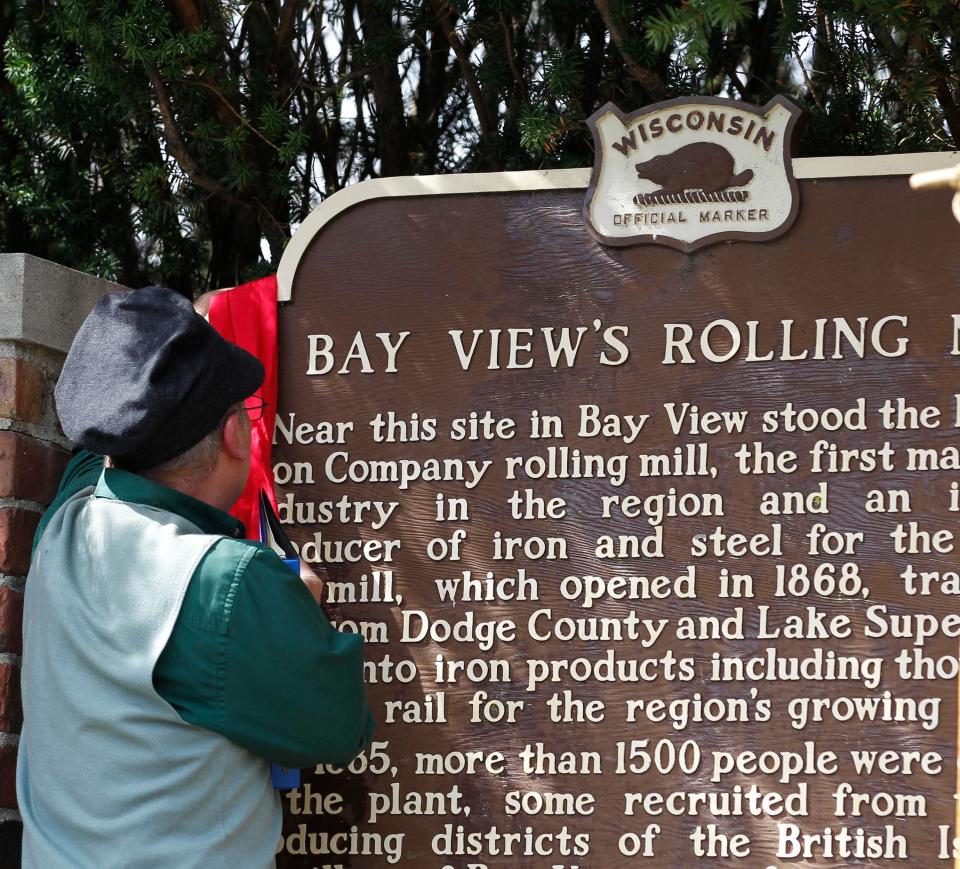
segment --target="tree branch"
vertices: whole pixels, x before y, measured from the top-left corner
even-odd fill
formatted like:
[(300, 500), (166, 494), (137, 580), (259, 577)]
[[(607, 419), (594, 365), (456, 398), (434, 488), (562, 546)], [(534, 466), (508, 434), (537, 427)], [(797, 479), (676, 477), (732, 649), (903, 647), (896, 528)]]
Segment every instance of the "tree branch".
[(792, 50), (803, 76), (806, 86), (818, 109), (822, 111), (823, 107), (816, 88), (803, 60), (800, 52), (795, 44), (791, 40)]
[(483, 138), (489, 138), (497, 131), (487, 112), (482, 92), (470, 63), (469, 54), (466, 50), (455, 29), (450, 14), (447, 0), (431, 0), (431, 4), (444, 32), (445, 37), (453, 50), (458, 62), (477, 115)]
[(236, 119), (239, 125), (250, 130), (268, 146), (275, 151), (278, 150), (276, 145), (271, 142), (249, 121), (233, 106), (217, 86), (207, 81), (196, 81), (188, 79), (176, 79), (180, 84), (203, 87), (216, 95), (222, 103), (233, 115)]
[(937, 50), (928, 39), (923, 38), (920, 49), (930, 68), (934, 90), (943, 113), (946, 124), (952, 138), (954, 147), (960, 142), (960, 108), (943, 69), (942, 59)]
[[(194, 0), (171, 0), (171, 4), (183, 27), (189, 32), (195, 32), (205, 26), (200, 8)], [(202, 77), (208, 88), (217, 96), (216, 109), (218, 119), (228, 126), (237, 126), (237, 112), (227, 101), (222, 92), (215, 84), (215, 79), (208, 73), (204, 73)], [(227, 41), (221, 37), (220, 43), (223, 50), (223, 55), (229, 57), (230, 53)]]
[(184, 26), (190, 31), (195, 31), (200, 29), (203, 25), (202, 15), (198, 6), (193, 0), (171, 0), (171, 4)]
[(156, 67), (152, 61), (144, 60), (144, 66), (157, 97), (168, 151), (177, 161), (189, 178), (201, 188), (235, 206), (247, 209), (252, 207), (204, 172), (189, 151), (177, 125), (169, 95)]
[(651, 97), (658, 98), (663, 97), (666, 92), (665, 84), (659, 75), (653, 70), (638, 63), (626, 47), (626, 37), (622, 27), (615, 17), (611, 8), (609, 0), (594, 0), (595, 5), (608, 29), (612, 39), (624, 61), (629, 73), (647, 92)]
[(277, 43), (278, 47), (283, 47), (287, 42), (293, 28), (296, 13), (302, 4), (302, 0), (286, 0), (283, 5), (280, 16), (280, 23), (277, 32)]
[(524, 80), (516, 62), (514, 52), (511, 28), (506, 18), (505, 14), (501, 11), (499, 15), (500, 24), (503, 31), (506, 52), (510, 68), (518, 87), (520, 100), (526, 100), (526, 88)]
[(934, 76), (934, 88), (948, 128), (953, 139), (953, 144), (956, 148), (960, 142), (960, 108), (944, 76), (938, 72)]
[(357, 5), (365, 43), (377, 47), (371, 58), (372, 67), (368, 77), (371, 85), (376, 109), (372, 116), (375, 134), (376, 154), (380, 161), (380, 175), (385, 176), (408, 175), (412, 168), (409, 144), (409, 135), (402, 83), (398, 68), (402, 48), (393, 14), (393, 4), (386, 5), (379, 0), (358, 0)]

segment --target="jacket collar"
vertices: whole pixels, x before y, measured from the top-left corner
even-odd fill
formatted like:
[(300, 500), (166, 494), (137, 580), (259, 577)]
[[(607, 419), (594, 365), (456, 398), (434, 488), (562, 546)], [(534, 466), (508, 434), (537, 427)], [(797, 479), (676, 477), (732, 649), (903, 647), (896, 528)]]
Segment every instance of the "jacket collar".
[(163, 486), (137, 474), (114, 468), (104, 468), (94, 493), (95, 497), (123, 501), (158, 508), (183, 517), (198, 527), (205, 533), (243, 539), (245, 532), (243, 523), (226, 513), (202, 501), (170, 488)]

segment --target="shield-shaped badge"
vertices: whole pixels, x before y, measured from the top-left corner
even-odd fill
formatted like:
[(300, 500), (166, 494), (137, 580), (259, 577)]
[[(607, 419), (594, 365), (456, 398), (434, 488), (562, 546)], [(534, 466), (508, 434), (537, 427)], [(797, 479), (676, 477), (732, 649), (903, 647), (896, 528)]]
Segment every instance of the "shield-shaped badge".
[(791, 165), (791, 139), (802, 110), (780, 95), (762, 107), (719, 98), (701, 97), (675, 99), (627, 114), (609, 102), (588, 120), (595, 144), (594, 168), (584, 205), (584, 216), (591, 234), (603, 244), (618, 245), (659, 242), (688, 252), (712, 243), (727, 240), (765, 241), (784, 233), (795, 220), (799, 207), (799, 193)]

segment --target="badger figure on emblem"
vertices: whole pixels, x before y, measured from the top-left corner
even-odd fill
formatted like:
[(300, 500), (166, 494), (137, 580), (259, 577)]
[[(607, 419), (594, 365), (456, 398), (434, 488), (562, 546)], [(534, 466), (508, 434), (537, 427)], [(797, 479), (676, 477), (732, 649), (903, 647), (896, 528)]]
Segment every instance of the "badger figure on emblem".
[(683, 146), (672, 152), (654, 157), (635, 166), (639, 178), (658, 184), (660, 189), (651, 193), (637, 195), (634, 200), (636, 204), (661, 203), (667, 201), (680, 201), (697, 202), (717, 199), (729, 201), (745, 201), (748, 195), (745, 191), (733, 191), (723, 196), (725, 190), (746, 186), (753, 178), (754, 172), (749, 168), (734, 175), (735, 161), (729, 151), (720, 145), (708, 142), (699, 142)]

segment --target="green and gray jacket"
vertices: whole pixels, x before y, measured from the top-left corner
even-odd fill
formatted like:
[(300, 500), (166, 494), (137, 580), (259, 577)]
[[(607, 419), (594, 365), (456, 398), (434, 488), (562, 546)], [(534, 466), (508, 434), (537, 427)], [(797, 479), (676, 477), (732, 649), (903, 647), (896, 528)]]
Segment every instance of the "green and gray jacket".
[(82, 453), (70, 463), (57, 497), (39, 527), (25, 596), (23, 681), (24, 727), (18, 758), (18, 795), (24, 823), (24, 867), (195, 866), (271, 866), (280, 827), (279, 802), (270, 785), (268, 760), (291, 766), (347, 762), (368, 742), (373, 727), (362, 683), (362, 640), (335, 631), (302, 583), (269, 549), (242, 539), (242, 526), (223, 512), (135, 475), (103, 467), (98, 457)]

